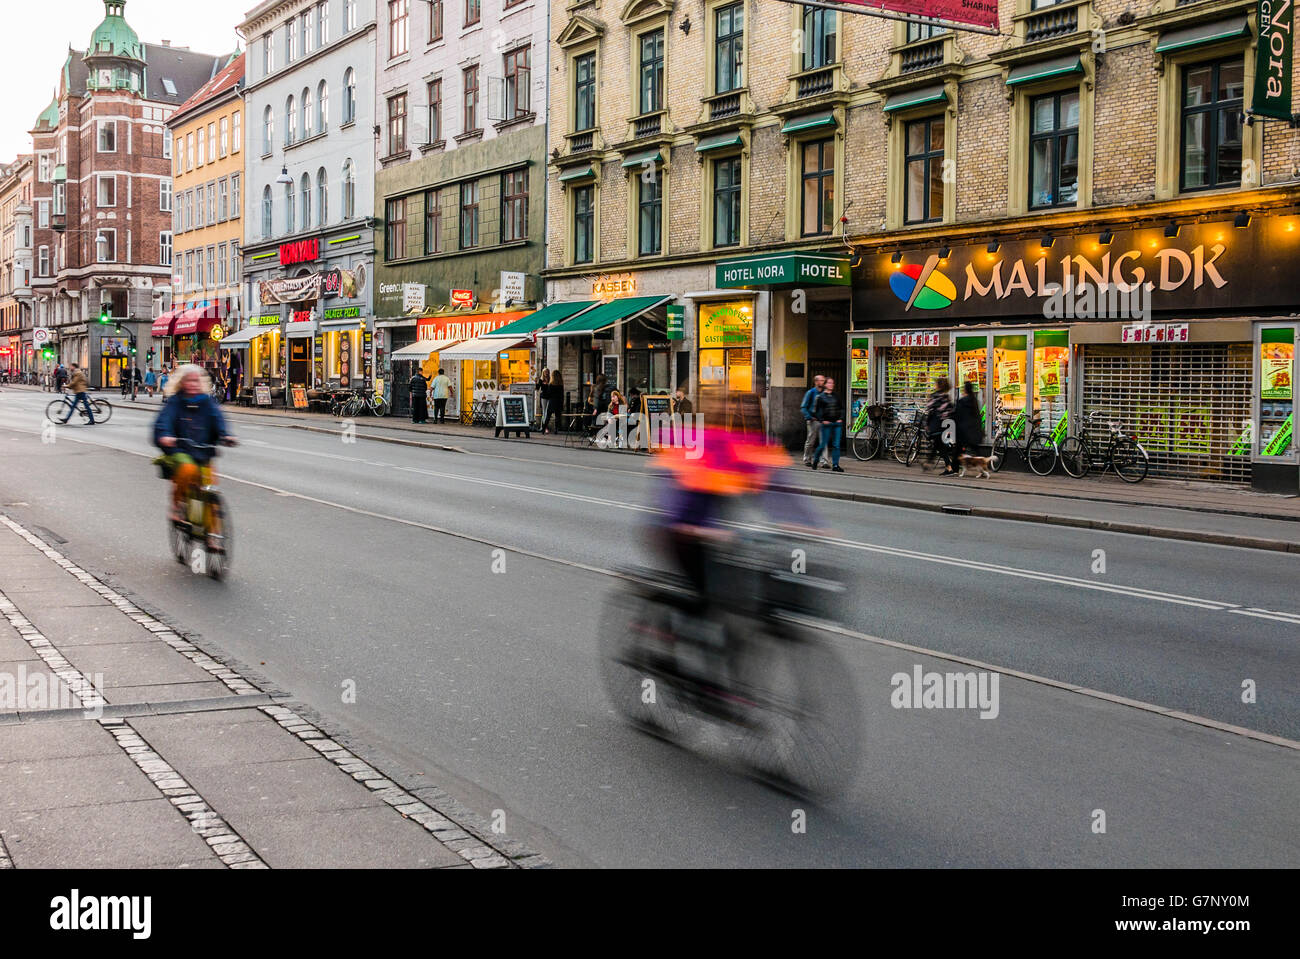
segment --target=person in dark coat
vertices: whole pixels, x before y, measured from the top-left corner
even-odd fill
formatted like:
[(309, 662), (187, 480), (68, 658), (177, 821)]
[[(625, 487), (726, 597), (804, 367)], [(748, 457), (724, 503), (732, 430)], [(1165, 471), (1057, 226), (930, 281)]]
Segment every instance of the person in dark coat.
[(417, 368), (408, 385), (410, 393), (410, 398), (412, 422), (418, 424), (427, 423), (429, 414), (428, 405), (428, 397), (429, 381), (423, 374), (422, 370)]
[(954, 455), (969, 454), (978, 454), (978, 450), (983, 440), (983, 428), (981, 410), (974, 382), (966, 381), (963, 386), (963, 394), (957, 401), (955, 415), (958, 445)]
[[(564, 394), (563, 375), (558, 369), (551, 373), (549, 380), (543, 388), (543, 394), (547, 400), (547, 404), (541, 430), (543, 434), (550, 432), (558, 433), (562, 427), (563, 407), (565, 398)], [(548, 428), (554, 416), (554, 429)]]
[(835, 472), (845, 472), (840, 466), (840, 445), (844, 427), (845, 407), (839, 396), (835, 392), (835, 383), (833, 379), (826, 378), (822, 392), (814, 399), (813, 413), (820, 426), (818, 443), (809, 468), (816, 469), (824, 451), (829, 449), (832, 465), (831, 469)]
[(954, 408), (950, 395), (950, 383), (946, 377), (939, 377), (936, 381), (936, 387), (929, 399), (926, 416), (926, 429), (931, 445), (931, 452), (927, 458), (926, 467), (932, 464), (935, 456), (941, 457), (946, 467), (943, 477), (957, 474), (954, 447), (944, 441), (945, 422), (954, 418)]

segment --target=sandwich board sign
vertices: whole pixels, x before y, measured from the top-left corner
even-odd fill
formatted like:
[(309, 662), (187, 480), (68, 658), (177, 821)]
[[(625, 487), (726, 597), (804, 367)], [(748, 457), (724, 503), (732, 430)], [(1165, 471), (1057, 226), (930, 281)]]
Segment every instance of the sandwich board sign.
[(499, 437), (503, 432), (507, 434), (514, 432), (516, 436), (523, 435), (526, 439), (531, 437), (531, 419), (529, 412), (527, 395), (503, 393), (498, 395), (496, 420), (494, 436)]

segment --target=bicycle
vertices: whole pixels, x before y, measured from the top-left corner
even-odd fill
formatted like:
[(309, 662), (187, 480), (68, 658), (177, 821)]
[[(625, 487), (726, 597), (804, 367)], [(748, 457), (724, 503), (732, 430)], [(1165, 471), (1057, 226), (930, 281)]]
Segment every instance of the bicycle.
[[(199, 482), (191, 486), (184, 507), (183, 519), (170, 518), (169, 523), (169, 546), (177, 562), (188, 565), (193, 573), (204, 573), (214, 580), (222, 580), (229, 570), (233, 545), (233, 531), (228, 508), (213, 482), (214, 473), (210, 461), (200, 466)], [(207, 444), (197, 444), (184, 439), (178, 439), (178, 446), (182, 445), (192, 450), (210, 452), (215, 458), (217, 447)], [(171, 478), (164, 469), (164, 478)]]
[[(50, 401), (45, 410), (45, 417), (48, 422), (63, 425), (71, 418), (73, 408), (80, 415), (83, 423), (89, 424), (89, 418), (84, 407), (75, 405), (75, 396), (62, 391), (59, 398)], [(95, 397), (88, 397), (90, 407), (93, 412), (95, 425), (108, 422), (112, 415), (113, 407), (107, 400)]]
[(897, 408), (892, 405), (883, 406), (871, 405), (860, 410), (850, 433), (850, 448), (856, 459), (867, 461), (881, 454), (892, 455), (901, 465), (910, 466), (921, 450), (923, 436), (920, 424), (925, 411), (917, 406)]
[[(1041, 412), (1035, 411), (1031, 421), (1022, 409), (1014, 415), (1002, 412), (1000, 408), (997, 414), (998, 428), (993, 439), (990, 468), (997, 473), (1006, 461), (1011, 440), (1024, 440), (1014, 444), (1013, 448), (1019, 452), (1021, 458), (1036, 475), (1047, 476), (1055, 469), (1058, 458), (1058, 450), (1050, 435), (1041, 428), (1042, 419)], [(1027, 422), (1029, 426), (1028, 436), (1025, 429)]]
[(1145, 478), (1149, 470), (1149, 456), (1140, 443), (1123, 431), (1119, 423), (1110, 420), (1107, 425), (1107, 441), (1093, 441), (1092, 436), (1097, 430), (1094, 424), (1102, 415), (1102, 411), (1094, 410), (1084, 418), (1083, 436), (1069, 435), (1060, 445), (1061, 462), (1068, 475), (1081, 479), (1095, 466), (1100, 466), (1103, 473), (1108, 469), (1113, 469), (1123, 482), (1136, 483)]
[(364, 397), (364, 407), (367, 412), (376, 417), (382, 417), (388, 415), (391, 409), (387, 399), (383, 394), (376, 392), (374, 393), (367, 393)]

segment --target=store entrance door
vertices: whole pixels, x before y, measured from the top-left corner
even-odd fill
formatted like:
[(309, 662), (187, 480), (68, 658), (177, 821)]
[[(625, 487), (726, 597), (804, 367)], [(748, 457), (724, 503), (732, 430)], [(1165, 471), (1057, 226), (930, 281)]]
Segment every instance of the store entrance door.
[(311, 360), (310, 349), (312, 341), (309, 337), (297, 337), (289, 339), (288, 374), (289, 385), (311, 386)]
[(127, 367), (127, 359), (123, 357), (102, 357), (101, 382), (104, 388), (120, 388), (123, 376)]
[(747, 347), (723, 349), (700, 349), (699, 372), (701, 388), (723, 388), (727, 393), (750, 392), (753, 388), (753, 367), (751, 350)]

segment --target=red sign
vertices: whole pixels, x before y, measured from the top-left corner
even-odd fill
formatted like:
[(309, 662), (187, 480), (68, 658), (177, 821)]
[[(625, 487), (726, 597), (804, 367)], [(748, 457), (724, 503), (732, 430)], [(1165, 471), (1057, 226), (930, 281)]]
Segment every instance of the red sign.
[(473, 290), (466, 290), (452, 289), (450, 292), (450, 301), (453, 308), (472, 308), (475, 303), (475, 298)]
[(528, 315), (528, 311), (474, 314), (467, 316), (443, 316), (419, 319), (417, 323), (417, 340), (439, 341), (444, 340), (466, 340), (485, 335)]
[(298, 241), (281, 245), (279, 249), (279, 258), (281, 266), (287, 266), (299, 263), (316, 261), (319, 257), (320, 242), (318, 238)]
[(306, 310), (304, 311), (293, 311), (291, 318), (291, 322), (307, 322), (311, 320), (312, 316), (312, 310)]
[(997, 0), (834, 0), (847, 5), (969, 24), (987, 28), (997, 28), (999, 24), (998, 5)]

